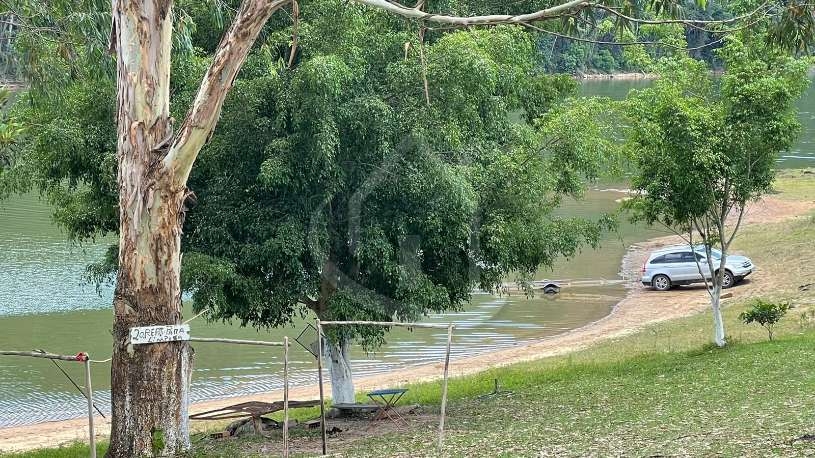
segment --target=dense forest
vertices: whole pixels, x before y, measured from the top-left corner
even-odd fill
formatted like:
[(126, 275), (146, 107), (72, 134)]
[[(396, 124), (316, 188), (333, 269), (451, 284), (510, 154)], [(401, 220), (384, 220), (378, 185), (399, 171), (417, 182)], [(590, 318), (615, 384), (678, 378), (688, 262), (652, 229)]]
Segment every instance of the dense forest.
[[(702, 60), (715, 69), (720, 68), (721, 64), (717, 59), (715, 50), (722, 46), (721, 35), (708, 28), (665, 24), (655, 25), (643, 24), (638, 27), (620, 29), (611, 16), (598, 15), (593, 23), (563, 24), (563, 30), (539, 35), (538, 46), (543, 66), (550, 72), (578, 75), (648, 72), (654, 60), (674, 48), (686, 48), (691, 57)], [(704, 9), (692, 2), (686, 2), (680, 15), (688, 19), (703, 21), (729, 19), (740, 13), (742, 9), (709, 1)]]

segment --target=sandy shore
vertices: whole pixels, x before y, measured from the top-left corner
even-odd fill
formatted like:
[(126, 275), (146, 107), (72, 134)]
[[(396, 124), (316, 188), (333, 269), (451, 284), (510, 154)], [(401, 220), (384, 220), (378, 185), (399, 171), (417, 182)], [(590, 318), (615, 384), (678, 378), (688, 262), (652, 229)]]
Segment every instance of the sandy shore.
[[(707, 295), (691, 289), (678, 290), (661, 293), (658, 301), (654, 301), (654, 296), (639, 285), (636, 280), (646, 254), (655, 247), (676, 243), (679, 239), (671, 236), (654, 239), (631, 246), (622, 263), (622, 277), (632, 280), (628, 283), (630, 288), (626, 298), (617, 304), (611, 313), (603, 319), (569, 332), (530, 343), (468, 358), (460, 358), (451, 362), (450, 372), (454, 377), (476, 373), (492, 368), (569, 353), (583, 349), (602, 341), (630, 334), (651, 324), (694, 314), (708, 308)], [(0, 429), (0, 451), (20, 451), (52, 446), (77, 441), (88, 441), (87, 418)], [(760, 203), (753, 205), (745, 218), (745, 224), (772, 223), (799, 217), (815, 209), (815, 202), (786, 201), (769, 196)], [(358, 379), (355, 386), (359, 390), (367, 390), (441, 378), (442, 366), (439, 362)], [(773, 278), (783, 272), (774, 272), (770, 269), (762, 269), (754, 275), (756, 280), (731, 290), (735, 299), (770, 290), (774, 283)], [(200, 412), (251, 400), (272, 402), (283, 398), (281, 392), (271, 392), (266, 394), (204, 402), (191, 406), (192, 413)], [(292, 389), (290, 398), (298, 400), (318, 398), (318, 386), (314, 385)], [(96, 417), (97, 436), (102, 439), (109, 434), (109, 421)], [(206, 423), (194, 422), (193, 429), (207, 428)]]

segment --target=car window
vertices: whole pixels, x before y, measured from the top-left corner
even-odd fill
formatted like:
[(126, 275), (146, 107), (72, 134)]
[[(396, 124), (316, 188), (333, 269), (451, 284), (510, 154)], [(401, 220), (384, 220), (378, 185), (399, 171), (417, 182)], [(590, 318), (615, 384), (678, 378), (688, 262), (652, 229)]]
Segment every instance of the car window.
[(689, 252), (683, 252), (685, 253), (681, 253), (681, 262), (691, 263), (695, 263), (695, 259), (693, 253)]
[(701, 261), (706, 258), (705, 257), (703, 254), (697, 252), (696, 255), (696, 259), (699, 261)]
[(665, 255), (660, 255), (662, 256), (659, 256), (650, 261), (650, 264), (656, 264), (665, 263)]
[(674, 263), (678, 262), (682, 262), (682, 253), (667, 253), (669, 254), (662, 255), (658, 257), (651, 261), (651, 264)]

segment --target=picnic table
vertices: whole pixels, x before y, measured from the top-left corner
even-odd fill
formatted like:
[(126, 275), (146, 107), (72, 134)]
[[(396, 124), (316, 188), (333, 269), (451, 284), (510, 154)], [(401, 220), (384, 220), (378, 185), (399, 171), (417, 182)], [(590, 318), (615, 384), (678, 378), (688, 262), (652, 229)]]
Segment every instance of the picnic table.
[[(250, 401), (208, 411), (190, 415), (190, 420), (222, 420), (248, 417), (251, 418), (255, 432), (261, 434), (261, 416), (284, 410), (284, 401), (276, 401), (271, 403), (256, 401)], [(304, 408), (319, 406), (321, 401), (317, 400), (298, 401), (288, 400), (289, 409)]]
[(379, 407), (372, 421), (381, 420), (387, 417), (396, 423), (400, 422), (407, 424), (405, 420), (394, 408), (398, 402), (409, 389), (405, 389), (398, 388), (394, 389), (385, 389), (368, 392), (367, 396)]

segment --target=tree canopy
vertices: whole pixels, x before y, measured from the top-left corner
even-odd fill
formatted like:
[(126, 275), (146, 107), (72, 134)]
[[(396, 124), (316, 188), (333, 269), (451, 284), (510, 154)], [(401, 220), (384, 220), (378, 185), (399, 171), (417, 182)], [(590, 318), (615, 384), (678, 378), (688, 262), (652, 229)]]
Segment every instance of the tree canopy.
[[(652, 88), (636, 92), (627, 104), (629, 119), (628, 144), (636, 163), (636, 171), (631, 184), (637, 195), (628, 204), (635, 217), (650, 224), (659, 223), (684, 236), (689, 245), (694, 245), (694, 239), (702, 243), (706, 253), (704, 266), (698, 265), (701, 274), (712, 279), (710, 293), (714, 319), (714, 343), (723, 347), (726, 342), (719, 301), (722, 286), (734, 282), (733, 275), (725, 269), (729, 246), (737, 233), (747, 206), (770, 191), (775, 174), (775, 160), (793, 145), (799, 129), (795, 104), (809, 83), (807, 76), (809, 59), (797, 59), (756, 39), (732, 36), (719, 53), (727, 69), (719, 81), (714, 78), (705, 65), (687, 58), (667, 59), (662, 63), (661, 75)], [(722, 254), (720, 259), (714, 259), (711, 249), (718, 246)]]
[[(221, 129), (203, 155), (200, 169), (190, 183), (201, 203), (189, 214), (185, 231), (185, 277), (199, 307), (212, 306), (216, 317), (237, 318), (244, 323), (276, 325), (287, 322), (302, 302), (326, 319), (416, 320), (425, 313), (461, 307), (476, 284), (493, 291), (508, 274), (527, 276), (560, 256), (573, 254), (582, 243), (597, 243), (598, 225), (550, 215), (561, 194), (580, 194), (582, 176), (596, 174), (602, 151), (591, 150), (590, 138), (553, 138), (571, 111), (553, 113), (536, 128), (511, 120), (513, 112), (537, 119), (574, 88), (574, 83), (558, 77), (534, 74), (534, 53), (529, 36), (515, 27), (447, 34), (426, 48), (430, 106), (422, 94), (420, 53), (411, 50), (404, 59), (404, 43), (413, 37), (387, 31), (375, 13), (351, 14), (345, 9), (302, 18), (321, 37), (328, 21), (345, 45), (340, 52), (334, 46), (313, 45), (308, 34), (301, 35), (302, 54), (293, 72), (247, 74), (225, 112)], [(544, 93), (534, 90), (545, 85), (556, 89)], [(521, 97), (535, 91), (536, 99)], [(553, 141), (547, 149), (542, 139)]]
[(636, 211), (647, 223), (663, 222), (669, 225), (691, 225), (693, 220), (724, 204), (729, 208), (742, 205), (766, 193), (771, 187), (776, 156), (791, 147), (798, 133), (799, 125), (794, 105), (809, 83), (806, 74), (808, 59), (795, 59), (775, 48), (754, 40), (745, 42), (733, 36), (720, 54), (727, 67), (720, 80), (715, 79), (704, 64), (687, 58), (663, 60), (660, 77), (651, 88), (639, 91), (628, 102), (629, 119), (632, 123), (629, 133), (629, 146), (639, 169), (632, 184), (642, 192)]
[[(539, 268), (594, 244), (612, 222), (560, 217), (553, 213), (564, 195), (580, 196), (586, 179), (597, 177), (612, 147), (599, 123), (592, 121), (609, 108), (603, 101), (565, 102), (576, 93), (576, 83), (570, 77), (547, 74), (539, 64), (533, 36), (516, 25), (451, 33), (428, 31), (420, 41), (417, 26), (384, 13), (331, 0), (313, 1), (299, 16), (298, 48), (292, 58), (290, 30), (272, 32), (252, 51), (223, 109), (219, 128), (202, 153), (187, 185), (191, 189), (183, 232), (182, 287), (192, 294), (197, 310), (207, 309), (208, 317), (261, 327), (282, 325), (311, 310), (324, 320), (418, 320), (427, 313), (459, 309), (468, 302), (473, 286), (495, 291), (507, 278), (527, 282)], [(32, 93), (17, 111), (29, 123), (45, 126), (29, 134), (9, 174), (18, 192), (37, 187), (56, 206), (55, 219), (79, 242), (118, 230), (114, 82), (82, 71), (47, 105)], [(211, 58), (213, 43), (209, 11), (191, 9), (190, 53), (173, 61), (171, 84), (174, 108), (187, 106)], [(383, 342), (384, 329), (356, 327), (332, 336), (342, 342), (354, 337), (371, 346)], [(114, 246), (106, 259), (88, 270), (93, 279), (114, 278), (118, 249)]]

